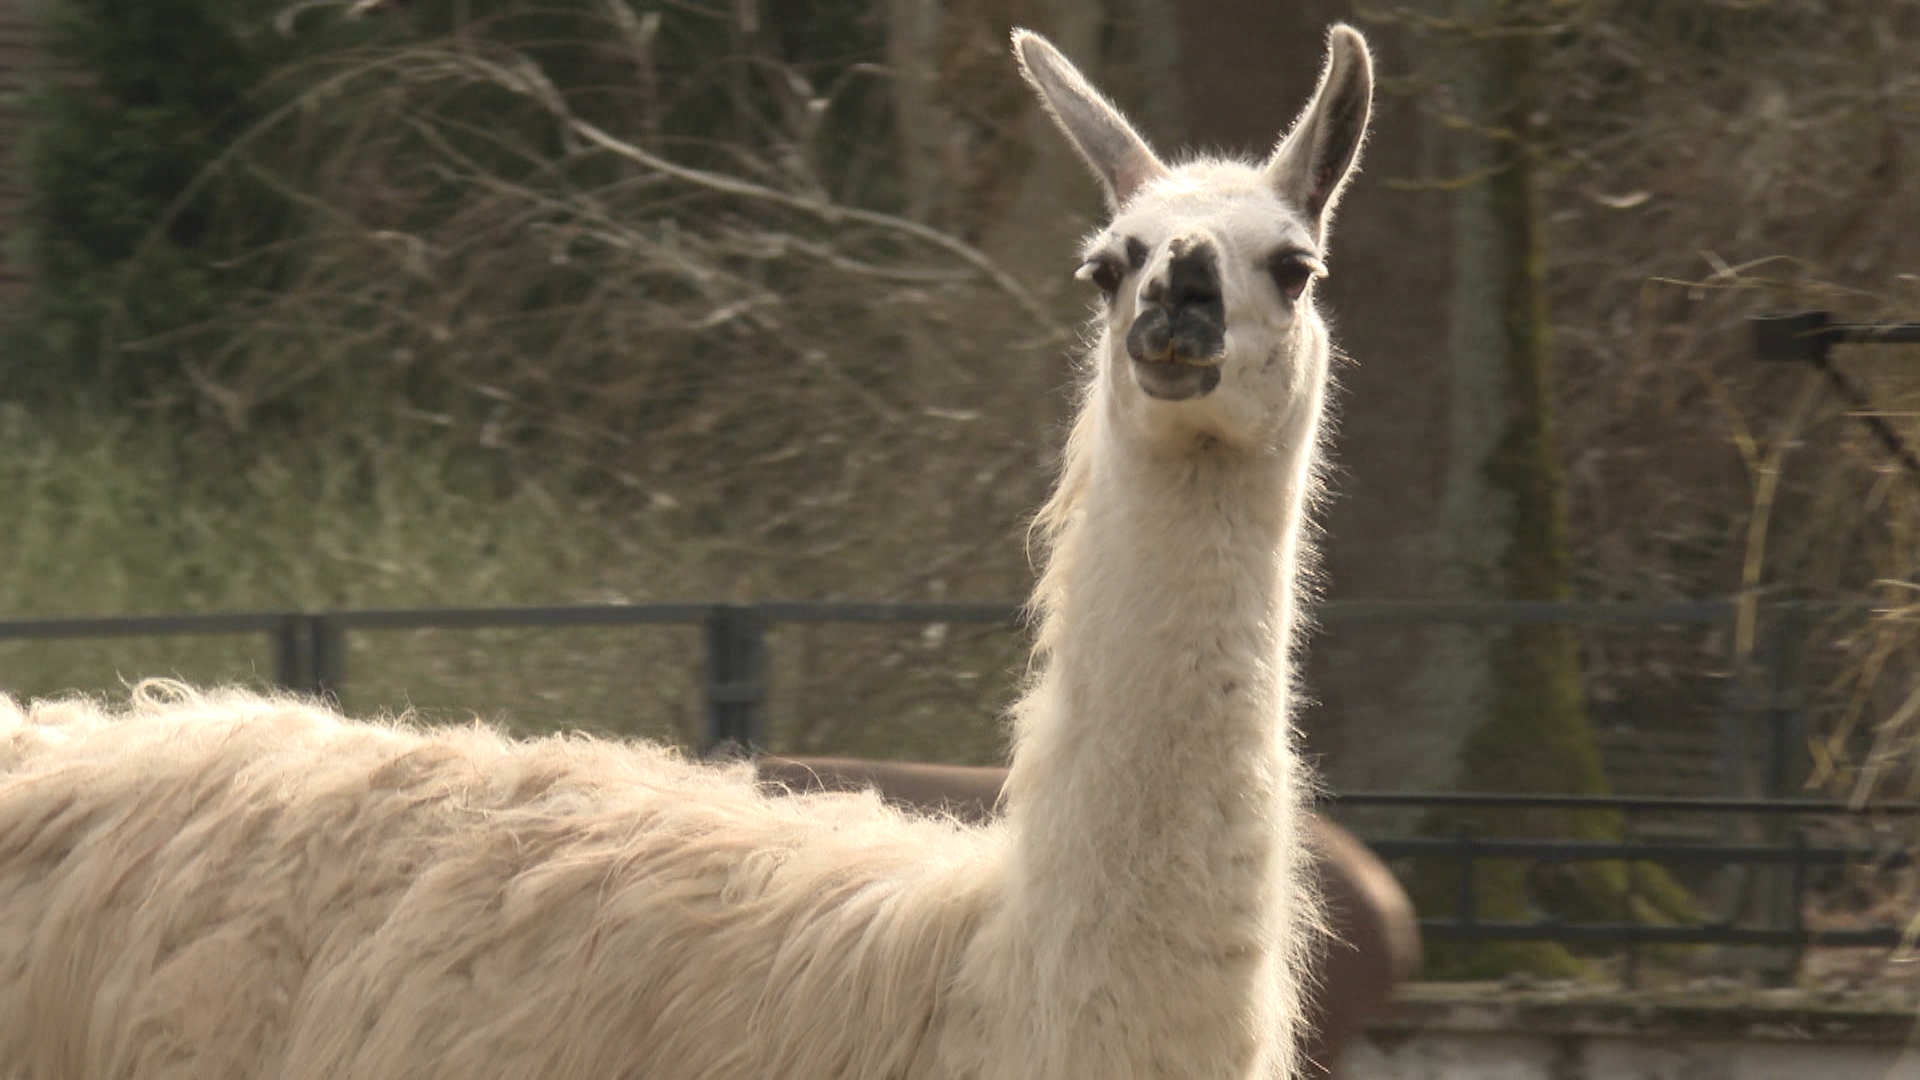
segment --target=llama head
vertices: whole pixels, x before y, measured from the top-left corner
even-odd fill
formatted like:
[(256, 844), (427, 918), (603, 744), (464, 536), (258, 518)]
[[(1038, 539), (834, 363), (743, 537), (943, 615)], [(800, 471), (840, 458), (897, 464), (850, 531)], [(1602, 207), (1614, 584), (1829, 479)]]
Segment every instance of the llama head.
[(1348, 26), (1335, 26), (1329, 37), (1329, 57), (1313, 98), (1274, 151), (1262, 162), (1202, 159), (1169, 167), (1119, 112), (1048, 41), (1026, 30), (1013, 33), (1021, 70), (1055, 121), (1105, 186), (1113, 220), (1087, 240), (1078, 276), (1096, 285), (1104, 298), (1094, 384), (1122, 418), (1176, 444), (1265, 446), (1280, 431), (1282, 420), (1302, 408), (1316, 408), (1328, 361), (1327, 330), (1313, 306), (1313, 282), (1325, 274), (1325, 245), (1332, 213), (1358, 158), (1370, 115), (1373, 73), (1364, 38)]

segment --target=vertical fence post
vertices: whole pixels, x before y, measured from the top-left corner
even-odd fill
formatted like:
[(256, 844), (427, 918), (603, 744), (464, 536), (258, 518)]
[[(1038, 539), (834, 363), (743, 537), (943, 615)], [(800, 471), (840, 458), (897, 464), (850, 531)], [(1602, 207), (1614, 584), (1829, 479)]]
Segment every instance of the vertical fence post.
[(274, 652), (274, 678), (276, 686), (283, 690), (303, 692), (308, 682), (305, 672), (306, 653), (303, 616), (288, 613), (280, 618), (272, 633)]
[(1809, 944), (1806, 932), (1805, 913), (1809, 873), (1808, 836), (1805, 828), (1796, 827), (1791, 834), (1791, 848), (1793, 856), (1791, 893), (1792, 898), (1788, 925), (1795, 935), (1790, 969), (1784, 983), (1789, 984), (1801, 971)]
[(764, 619), (755, 607), (740, 605), (721, 605), (714, 608), (707, 621), (707, 694), (709, 717), (706, 752), (710, 755), (748, 754), (761, 743), (766, 692), (766, 648)]
[[(1637, 932), (1639, 924), (1636, 902), (1639, 892), (1639, 862), (1630, 858), (1624, 862), (1624, 887), (1622, 897), (1622, 922), (1630, 928), (1623, 979), (1627, 989), (1637, 989), (1640, 969), (1640, 938)], [(1633, 843), (1637, 840), (1636, 817), (1631, 811), (1623, 812), (1621, 838), (1623, 842)]]
[[(1802, 604), (1790, 603), (1776, 606), (1777, 616), (1769, 631), (1766, 652), (1768, 671), (1765, 707), (1767, 748), (1762, 793), (1769, 800), (1797, 796), (1805, 779), (1804, 656), (1814, 620)], [(1799, 827), (1784, 829), (1785, 817), (1775, 817), (1766, 837), (1770, 843), (1785, 841), (1795, 852), (1784, 882), (1779, 880), (1779, 868), (1773, 868), (1774, 907), (1790, 930), (1798, 934), (1803, 928), (1806, 879), (1805, 832)], [(1772, 985), (1791, 985), (1798, 976), (1806, 949), (1803, 941), (1796, 939), (1772, 969), (1764, 973)]]
[(1778, 617), (1769, 629), (1765, 651), (1767, 698), (1765, 706), (1768, 746), (1763, 792), (1767, 798), (1785, 798), (1798, 794), (1802, 778), (1805, 722), (1802, 713), (1801, 661), (1812, 622), (1802, 605), (1781, 605)]
[(1469, 940), (1477, 940), (1478, 935), (1472, 934), (1472, 929), (1477, 922), (1477, 903), (1475, 881), (1478, 830), (1474, 822), (1462, 821), (1456, 823), (1457, 863), (1459, 877), (1456, 898), (1456, 919), (1471, 935)]
[(311, 694), (338, 703), (344, 683), (346, 662), (344, 628), (335, 620), (323, 615), (309, 616), (309, 627), (311, 655)]
[(1729, 645), (1727, 674), (1718, 711), (1719, 763), (1722, 797), (1743, 798), (1749, 796), (1747, 777), (1749, 765), (1749, 727), (1757, 693), (1753, 657), (1740, 655), (1737, 649), (1744, 601), (1735, 601), (1725, 631)]
[(343, 682), (345, 663), (344, 628), (327, 616), (302, 613), (291, 613), (282, 617), (273, 632), (275, 659), (275, 682), (278, 687), (307, 697), (338, 699)]

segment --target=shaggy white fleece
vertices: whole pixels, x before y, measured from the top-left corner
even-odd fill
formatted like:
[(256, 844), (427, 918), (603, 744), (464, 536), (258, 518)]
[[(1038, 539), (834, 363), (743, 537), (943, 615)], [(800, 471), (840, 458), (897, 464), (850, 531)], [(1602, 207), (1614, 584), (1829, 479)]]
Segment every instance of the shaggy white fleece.
[(699, 767), (661, 749), (568, 737), (516, 744), (485, 728), (422, 731), (399, 723), (359, 724), (298, 701), (146, 682), (118, 712), (76, 700), (0, 708), (0, 1074), (15, 1078), (601, 1078), (899, 1077), (929, 1074), (927, 1035), (962, 942), (994, 888), (1002, 832), (903, 817), (867, 794), (768, 800), (753, 792), (750, 768)]

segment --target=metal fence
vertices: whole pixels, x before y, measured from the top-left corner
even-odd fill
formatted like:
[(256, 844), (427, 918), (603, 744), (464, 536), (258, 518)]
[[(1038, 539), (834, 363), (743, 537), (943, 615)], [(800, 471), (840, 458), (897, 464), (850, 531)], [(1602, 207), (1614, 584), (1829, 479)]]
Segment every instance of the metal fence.
[[(1793, 872), (1796, 910), (1803, 910), (1811, 870), (1852, 865), (1906, 866), (1906, 855), (1868, 846), (1815, 845), (1804, 828), (1788, 828), (1786, 843), (1737, 845), (1633, 841), (1596, 841), (1486, 838), (1465, 824), (1448, 837), (1383, 838), (1369, 843), (1384, 859), (1431, 858), (1452, 861), (1461, 871), (1455, 907), (1450, 918), (1425, 920), (1429, 936), (1460, 940), (1555, 940), (1573, 942), (1784, 945), (1893, 946), (1901, 940), (1899, 927), (1813, 929), (1798, 920), (1780, 927), (1740, 927), (1725, 919), (1693, 926), (1645, 923), (1632, 915), (1636, 895), (1635, 863), (1675, 866), (1780, 866)], [(1423, 809), (1563, 809), (1622, 814), (1688, 814), (1789, 819), (1859, 818), (1872, 815), (1910, 817), (1920, 811), (1920, 803), (1891, 801), (1859, 806), (1821, 799), (1704, 799), (1473, 793), (1400, 793), (1372, 792), (1332, 797), (1337, 804), (1414, 806)], [(1479, 917), (1472, 870), (1477, 862), (1499, 859), (1545, 864), (1602, 861), (1622, 862), (1628, 870), (1619, 921), (1569, 923), (1547, 916), (1525, 921), (1488, 921)], [(1629, 837), (1636, 831), (1629, 821), (1621, 831)]]
[[(1885, 920), (1868, 925), (1815, 927), (1806, 921), (1817, 874), (1860, 869), (1881, 880), (1912, 865), (1905, 847), (1851, 843), (1865, 820), (1911, 819), (1920, 814), (1920, 802), (1898, 801), (1855, 804), (1819, 799), (1640, 798), (1611, 796), (1360, 792), (1329, 797), (1334, 806), (1415, 808), (1426, 812), (1433, 823), (1444, 821), (1449, 811), (1524, 811), (1552, 809), (1620, 815), (1622, 840), (1604, 841), (1543, 837), (1484, 836), (1476, 820), (1462, 818), (1447, 835), (1368, 837), (1367, 844), (1385, 860), (1451, 863), (1455, 893), (1450, 911), (1421, 911), (1420, 930), (1427, 939), (1461, 942), (1537, 941), (1579, 946), (1622, 946), (1626, 954), (1625, 982), (1636, 981), (1643, 946), (1682, 945), (1752, 946), (1776, 950), (1771, 974), (1791, 979), (1808, 948), (1895, 948), (1908, 939), (1909, 925)], [(1571, 921), (1542, 910), (1525, 919), (1490, 919), (1482, 916), (1477, 884), (1485, 864), (1505, 861), (1533, 869), (1609, 861), (1622, 865), (1624, 885), (1616, 918)], [(1740, 868), (1765, 874), (1765, 909), (1776, 916), (1770, 921), (1741, 920), (1729, 909), (1694, 922), (1655, 921), (1639, 914), (1646, 864), (1677, 871)], [(1759, 822), (1765, 842), (1682, 843), (1637, 839), (1636, 818), (1692, 816), (1718, 818), (1734, 831)]]
[(173, 636), (264, 634), (273, 642), (275, 684), (300, 693), (337, 698), (346, 685), (346, 636), (354, 631), (525, 629), (658, 626), (700, 626), (705, 635), (706, 750), (756, 746), (764, 729), (768, 687), (767, 629), (778, 623), (1019, 624), (1020, 610), (1016, 605), (985, 603), (894, 603), (776, 602), (746, 605), (714, 603), (343, 610), (330, 612), (88, 618), (0, 621), (0, 641)]
[[(662, 626), (702, 626), (705, 634), (708, 744), (754, 745), (764, 728), (767, 693), (767, 631), (776, 624), (958, 624), (1018, 626), (1023, 609), (1009, 603), (792, 601), (748, 604), (689, 603), (341, 610), (337, 611), (0, 620), (0, 641), (262, 634), (273, 642), (275, 684), (300, 693), (337, 697), (347, 682), (345, 636), (356, 631), (439, 629), (455, 630)], [(1315, 612), (1316, 623), (1329, 630), (1374, 625), (1526, 626), (1531, 625), (1679, 625), (1725, 623), (1736, 610), (1729, 601), (1629, 604), (1550, 602), (1447, 603), (1358, 601), (1324, 605)]]
[[(1858, 807), (1806, 799), (1662, 799), (1576, 796), (1353, 792), (1329, 797), (1333, 810), (1394, 807), (1424, 811), (1430, 822), (1446, 810), (1585, 810), (1621, 814), (1626, 826), (1617, 842), (1550, 837), (1486, 837), (1467, 825), (1448, 835), (1369, 836), (1368, 842), (1379, 855), (1400, 865), (1434, 859), (1457, 867), (1458, 890), (1450, 912), (1423, 911), (1421, 929), (1431, 939), (1470, 942), (1533, 940), (1625, 946), (1634, 957), (1642, 945), (1699, 943), (1769, 946), (1799, 951), (1812, 946), (1894, 946), (1905, 929), (1892, 924), (1825, 931), (1807, 926), (1803, 918), (1814, 874), (1885, 858), (1864, 847), (1810, 840), (1805, 823), (1871, 814), (1911, 815), (1920, 808), (1906, 803)], [(997, 603), (774, 602), (372, 610), (0, 621), (0, 640), (263, 634), (273, 642), (275, 680), (284, 688), (315, 695), (337, 695), (347, 683), (345, 636), (360, 631), (431, 629), (473, 630), (693, 625), (704, 628), (708, 751), (758, 747), (767, 720), (768, 629), (781, 624), (959, 624), (1019, 626), (1023, 613), (1017, 605)], [(1324, 605), (1315, 619), (1327, 631), (1374, 625), (1699, 625), (1729, 622), (1737, 610), (1730, 600), (1667, 604), (1354, 602)], [(1546, 914), (1519, 922), (1483, 919), (1475, 884), (1478, 868), (1500, 860), (1542, 866), (1611, 861), (1624, 865), (1627, 887), (1619, 919), (1571, 923)], [(1784, 873), (1779, 922), (1743, 926), (1722, 918), (1685, 926), (1640, 920), (1634, 912), (1639, 865), (1682, 867), (1746, 865)], [(1678, 843), (1635, 839), (1634, 820), (1647, 816), (1712, 815), (1793, 823), (1762, 831), (1774, 839), (1764, 843)], [(1792, 706), (1765, 701), (1776, 759), (1802, 722)], [(1775, 627), (1805, 627), (1808, 611), (1799, 608), (1770, 620)]]

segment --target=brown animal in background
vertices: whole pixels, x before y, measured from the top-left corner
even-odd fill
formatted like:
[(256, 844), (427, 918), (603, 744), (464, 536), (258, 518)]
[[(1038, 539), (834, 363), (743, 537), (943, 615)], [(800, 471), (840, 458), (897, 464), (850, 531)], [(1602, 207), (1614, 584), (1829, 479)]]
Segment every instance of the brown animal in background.
[[(1307, 836), (1314, 853), (1331, 939), (1317, 958), (1313, 972), (1313, 1003), (1303, 1048), (1309, 1076), (1331, 1078), (1344, 1047), (1387, 1003), (1393, 987), (1418, 967), (1420, 951), (1417, 923), (1410, 901), (1385, 865), (1352, 834), (1318, 815), (1309, 816)], [(918, 811), (949, 814), (969, 823), (983, 823), (993, 818), (1007, 772), (1005, 768), (953, 766), (833, 757), (762, 757), (756, 762), (760, 780), (771, 789), (797, 791), (855, 791), (872, 788), (888, 801)]]

